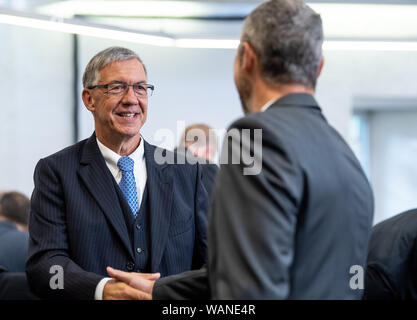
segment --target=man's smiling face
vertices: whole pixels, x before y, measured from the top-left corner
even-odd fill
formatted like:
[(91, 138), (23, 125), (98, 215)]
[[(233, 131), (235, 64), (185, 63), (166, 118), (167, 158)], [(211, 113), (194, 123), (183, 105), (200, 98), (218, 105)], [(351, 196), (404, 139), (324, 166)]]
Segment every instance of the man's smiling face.
[[(131, 86), (126, 94), (124, 92), (119, 95), (114, 95), (108, 94), (106, 89), (99, 89), (91, 90), (92, 106), (91, 110), (94, 116), (96, 133), (98, 137), (106, 138), (115, 135), (122, 139), (129, 139), (139, 135), (140, 130), (146, 120), (147, 114), (148, 96), (136, 96)], [(136, 59), (121, 61), (114, 61), (103, 68), (99, 73), (98, 85), (108, 84), (114, 82), (123, 82), (128, 84), (143, 83), (145, 84), (147, 80), (146, 74), (142, 64)]]

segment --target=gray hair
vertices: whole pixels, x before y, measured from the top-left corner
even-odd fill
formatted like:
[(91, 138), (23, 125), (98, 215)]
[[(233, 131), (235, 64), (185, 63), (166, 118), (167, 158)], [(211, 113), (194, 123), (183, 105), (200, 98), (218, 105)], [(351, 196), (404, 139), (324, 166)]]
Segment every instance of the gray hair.
[[(317, 73), (322, 57), (323, 29), (320, 15), (316, 13), (302, 0), (270, 0), (260, 5), (245, 18), (240, 41), (250, 43), (254, 49), (259, 59), (261, 71), (265, 81), (274, 84), (301, 84), (313, 89), (316, 87)], [(240, 58), (242, 53), (240, 45)]]
[(99, 72), (107, 65), (112, 62), (117, 61), (123, 61), (127, 60), (136, 59), (141, 63), (145, 71), (145, 75), (147, 72), (145, 66), (137, 54), (133, 51), (129, 49), (121, 47), (110, 47), (98, 53), (90, 60), (85, 69), (83, 76), (83, 87), (86, 88), (91, 86), (96, 85), (99, 80)]

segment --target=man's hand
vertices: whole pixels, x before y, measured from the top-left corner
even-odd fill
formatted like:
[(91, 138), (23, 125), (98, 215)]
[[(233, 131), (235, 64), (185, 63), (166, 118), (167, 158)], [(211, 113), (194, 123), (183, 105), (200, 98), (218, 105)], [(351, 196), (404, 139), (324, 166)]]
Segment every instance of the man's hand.
[(159, 273), (152, 274), (134, 273), (129, 273), (114, 269), (110, 267), (107, 267), (107, 272), (114, 280), (118, 280), (125, 284), (130, 288), (136, 291), (139, 290), (141, 294), (147, 301), (149, 296), (152, 300), (152, 294), (154, 283), (160, 277)]
[(103, 300), (152, 300), (152, 295), (135, 289), (123, 282), (113, 279), (108, 281), (105, 286), (103, 292)]

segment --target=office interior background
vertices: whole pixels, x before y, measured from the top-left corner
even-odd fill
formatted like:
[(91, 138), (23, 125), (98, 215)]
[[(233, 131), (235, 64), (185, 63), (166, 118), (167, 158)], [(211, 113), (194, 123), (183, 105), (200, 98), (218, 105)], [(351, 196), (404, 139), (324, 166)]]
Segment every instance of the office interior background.
[[(244, 17), (262, 1), (225, 0), (213, 1), (122, 1), (100, 0), (90, 1), (0, 0), (0, 91), (1, 97), (0, 128), (0, 189), (17, 190), (30, 196), (33, 188), (33, 171), (38, 160), (92, 134), (94, 127), (92, 115), (84, 108), (81, 98), (83, 69), (95, 53), (110, 46), (124, 46), (136, 51), (147, 66), (149, 83), (155, 84), (155, 92), (149, 99), (148, 119), (141, 133), (148, 142), (174, 149), (184, 125), (201, 122), (221, 130), (242, 115), (239, 98), (233, 82), (233, 61)], [(408, 209), (417, 208), (417, 1), (325, 1), (306, 1), (322, 16), (325, 35), (324, 52), (325, 66), (318, 82), (316, 97), (327, 119), (349, 143), (358, 157), (373, 187), (375, 199), (375, 223)], [(161, 139), (167, 129), (178, 135), (173, 139)]]

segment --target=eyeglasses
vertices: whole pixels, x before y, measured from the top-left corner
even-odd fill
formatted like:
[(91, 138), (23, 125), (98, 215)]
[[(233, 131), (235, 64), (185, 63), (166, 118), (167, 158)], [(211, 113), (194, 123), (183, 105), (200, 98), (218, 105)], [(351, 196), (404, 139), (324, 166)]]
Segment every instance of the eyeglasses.
[(130, 86), (131, 86), (136, 96), (140, 96), (143, 97), (148, 96), (152, 96), (154, 88), (154, 85), (143, 83), (138, 83), (132, 84), (130, 85), (124, 82), (112, 82), (112, 83), (101, 85), (96, 85), (87, 87), (88, 89), (92, 89), (101, 88), (107, 89), (107, 94), (114, 95), (118, 95), (125, 94), (127, 93)]

